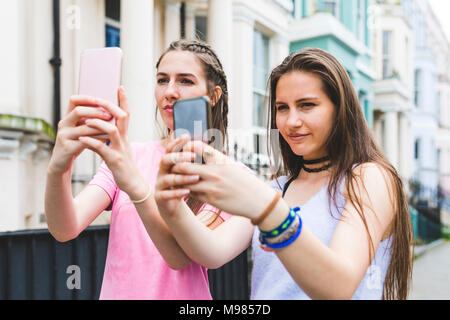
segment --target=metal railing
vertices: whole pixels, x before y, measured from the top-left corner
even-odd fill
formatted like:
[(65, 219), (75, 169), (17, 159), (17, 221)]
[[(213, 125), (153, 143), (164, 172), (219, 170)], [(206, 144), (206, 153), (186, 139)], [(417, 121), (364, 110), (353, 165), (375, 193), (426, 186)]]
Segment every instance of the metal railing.
[(426, 186), (417, 181), (412, 180), (409, 184), (410, 194), (409, 203), (412, 208), (416, 209), (416, 211), (412, 210), (411, 216), (413, 224), (415, 227), (415, 237), (417, 242), (422, 242), (427, 243), (441, 238), (441, 231), (443, 226), (441, 220), (441, 209), (450, 210), (450, 200), (440, 187), (434, 188)]
[[(89, 227), (74, 240), (63, 243), (56, 241), (47, 230), (31, 230), (0, 233), (0, 300), (10, 299), (15, 300), (35, 299), (40, 300), (87, 300), (99, 298), (105, 264), (109, 230), (109, 226), (100, 226), (96, 227)], [(217, 270), (207, 270), (213, 299), (249, 299), (247, 250), (230, 262)], [(79, 288), (71, 286), (71, 274), (74, 266), (79, 269), (81, 274)]]

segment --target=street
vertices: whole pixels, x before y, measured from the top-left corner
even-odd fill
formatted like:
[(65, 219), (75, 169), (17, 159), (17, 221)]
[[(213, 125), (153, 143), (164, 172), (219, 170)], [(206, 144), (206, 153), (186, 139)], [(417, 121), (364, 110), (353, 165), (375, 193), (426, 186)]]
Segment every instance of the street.
[(412, 283), (410, 293), (408, 299), (411, 300), (450, 300), (450, 242), (447, 241), (426, 252), (422, 255), (414, 262)]

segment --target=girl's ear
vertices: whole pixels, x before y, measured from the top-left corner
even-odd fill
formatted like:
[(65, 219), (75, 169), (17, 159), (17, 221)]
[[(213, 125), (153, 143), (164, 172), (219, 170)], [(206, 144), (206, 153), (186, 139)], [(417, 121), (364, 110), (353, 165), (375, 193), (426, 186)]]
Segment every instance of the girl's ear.
[(211, 105), (213, 108), (220, 99), (222, 95), (222, 90), (220, 86), (215, 86), (212, 97), (211, 101)]

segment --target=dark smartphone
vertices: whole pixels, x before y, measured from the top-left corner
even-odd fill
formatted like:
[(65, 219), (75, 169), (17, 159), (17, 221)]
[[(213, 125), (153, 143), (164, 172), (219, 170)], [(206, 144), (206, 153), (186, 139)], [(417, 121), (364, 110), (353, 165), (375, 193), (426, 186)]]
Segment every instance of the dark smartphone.
[(175, 139), (188, 132), (193, 140), (201, 140), (207, 143), (209, 139), (206, 133), (211, 127), (211, 107), (209, 98), (205, 96), (188, 99), (184, 99), (176, 101), (173, 106), (173, 117), (174, 121)]

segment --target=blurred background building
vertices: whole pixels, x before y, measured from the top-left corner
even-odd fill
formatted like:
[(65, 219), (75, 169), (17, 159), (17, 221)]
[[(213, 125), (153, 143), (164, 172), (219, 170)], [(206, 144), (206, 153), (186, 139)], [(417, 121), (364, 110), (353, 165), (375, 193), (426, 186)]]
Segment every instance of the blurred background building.
[[(4, 76), (0, 80), (0, 199), (1, 206), (0, 231), (36, 228), (45, 228), (44, 199), (46, 172), (59, 120), (67, 111), (69, 97), (77, 92), (80, 55), (84, 49), (108, 46), (120, 46), (124, 53), (122, 82), (128, 94), (131, 109), (130, 138), (134, 142), (158, 139), (160, 134), (155, 122), (154, 82), (156, 61), (170, 42), (181, 38), (205, 40), (215, 48), (223, 63), (229, 80), (230, 96), (230, 149), (237, 159), (247, 162), (256, 160), (257, 169), (267, 168), (266, 131), (268, 101), (267, 80), (271, 70), (291, 52), (307, 47), (318, 47), (329, 51), (339, 59), (348, 71), (360, 100), (365, 117), (378, 142), (402, 177), (410, 195), (415, 195), (414, 206), (434, 206), (445, 215), (450, 188), (450, 46), (441, 26), (426, 0), (185, 0), (39, 0), (0, 0), (0, 25), (8, 50), (1, 50), (0, 67)], [(94, 175), (102, 159), (86, 150), (76, 161), (73, 171), (73, 192), (78, 193)], [(109, 213), (105, 212), (93, 224), (109, 223)], [(439, 221), (450, 221), (444, 215)]]

